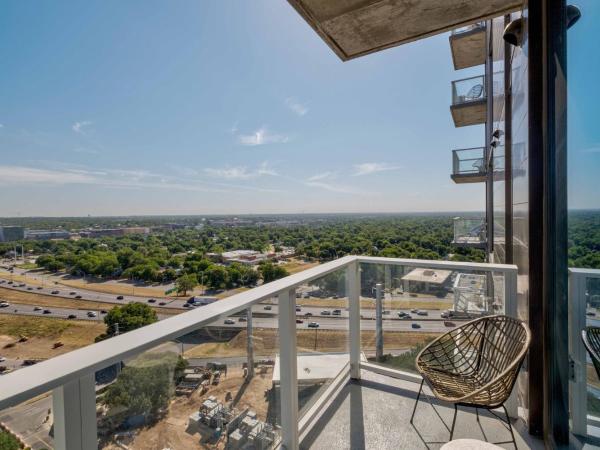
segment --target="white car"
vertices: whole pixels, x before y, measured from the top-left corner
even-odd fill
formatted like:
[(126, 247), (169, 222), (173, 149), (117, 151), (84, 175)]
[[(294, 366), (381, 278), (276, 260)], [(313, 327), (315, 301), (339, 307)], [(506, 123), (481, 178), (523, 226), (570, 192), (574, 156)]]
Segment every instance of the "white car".
[(91, 318), (96, 317), (97, 317), (97, 313), (93, 311), (88, 311), (87, 314), (87, 316)]
[(0, 362), (2, 362), (6, 361), (6, 358), (2, 356), (0, 356)]
[(233, 319), (226, 319), (224, 322), (224, 324), (228, 325), (232, 325), (236, 323), (235, 322)]
[(43, 309), (39, 306), (34, 306), (33, 310), (35, 311), (39, 311)]
[(0, 307), (3, 308), (9, 307), (11, 305), (7, 302), (3, 301), (4, 302), (0, 302)]

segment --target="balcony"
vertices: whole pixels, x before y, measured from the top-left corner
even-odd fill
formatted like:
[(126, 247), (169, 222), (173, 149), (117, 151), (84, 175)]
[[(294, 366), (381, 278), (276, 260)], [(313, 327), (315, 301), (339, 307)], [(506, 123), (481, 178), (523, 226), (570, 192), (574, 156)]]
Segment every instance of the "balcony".
[(452, 243), (457, 246), (464, 247), (485, 248), (487, 242), (486, 235), (486, 226), (484, 218), (472, 218), (454, 217), (454, 237)]
[(455, 127), (459, 127), (486, 123), (486, 99), (485, 76), (476, 76), (470, 78), (458, 80), (452, 82), (452, 104), (450, 108)]
[(457, 70), (484, 64), (485, 62), (485, 55), (486, 29), (485, 22), (480, 22), (459, 28), (452, 31), (449, 39), (454, 67)]
[(475, 148), (452, 150), (452, 163), (453, 171), (451, 175), (452, 180), (457, 184), (485, 182), (487, 173), (486, 169), (485, 152), (485, 147), (477, 147)]
[[(240, 448), (247, 444), (259, 448), (398, 448), (398, 442), (407, 443), (403, 448), (420, 448), (448, 441), (448, 404), (420, 402), (414, 427), (409, 424), (409, 412), (421, 380), (414, 370), (414, 355), (432, 338), (474, 317), (492, 313), (516, 314), (517, 266), (354, 256), (347, 256), (159, 322), (4, 375), (0, 395), (0, 421), (31, 448), (85, 449), (96, 448)], [(474, 411), (460, 410), (455, 437), (505, 441), (509, 438), (505, 424), (487, 413), (481, 413), (481, 422), (475, 427)], [(474, 304), (465, 311), (461, 280), (494, 280), (493, 284), (471, 283), (469, 297)], [(522, 430), (515, 397), (506, 404), (518, 430)], [(519, 447), (536, 446), (524, 433), (516, 436)], [(412, 308), (414, 317), (406, 318)]]

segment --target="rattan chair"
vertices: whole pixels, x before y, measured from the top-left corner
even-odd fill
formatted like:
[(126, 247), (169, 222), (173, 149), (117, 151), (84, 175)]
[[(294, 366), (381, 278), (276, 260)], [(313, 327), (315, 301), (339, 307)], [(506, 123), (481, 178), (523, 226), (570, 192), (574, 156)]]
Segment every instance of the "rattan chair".
[(582, 330), (581, 334), (584, 345), (592, 361), (599, 379), (600, 377), (600, 327), (594, 327), (590, 326), (583, 330)]
[(450, 441), (453, 437), (458, 405), (476, 407), (477, 420), (479, 421), (478, 408), (490, 410), (502, 407), (506, 416), (506, 421), (516, 449), (516, 443), (510, 420), (504, 404), (511, 393), (531, 340), (531, 334), (527, 326), (519, 320), (503, 315), (494, 315), (480, 318), (469, 322), (446, 333), (433, 341), (418, 354), (415, 365), (423, 378), (410, 420), (412, 424), (423, 386), (426, 382), (437, 399), (454, 404), (454, 415), (450, 432)]

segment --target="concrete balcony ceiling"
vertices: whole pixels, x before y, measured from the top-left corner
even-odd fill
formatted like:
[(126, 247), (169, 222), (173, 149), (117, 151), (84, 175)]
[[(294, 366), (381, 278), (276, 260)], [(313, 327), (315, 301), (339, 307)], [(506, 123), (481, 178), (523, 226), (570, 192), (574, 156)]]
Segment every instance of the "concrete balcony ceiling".
[(464, 26), (522, 8), (522, 0), (336, 0), (287, 0), (291, 4), (338, 56), (344, 61)]
[(484, 26), (479, 26), (456, 34), (452, 34), (449, 38), (452, 57), (455, 70), (481, 65), (485, 63), (485, 51), (486, 31)]

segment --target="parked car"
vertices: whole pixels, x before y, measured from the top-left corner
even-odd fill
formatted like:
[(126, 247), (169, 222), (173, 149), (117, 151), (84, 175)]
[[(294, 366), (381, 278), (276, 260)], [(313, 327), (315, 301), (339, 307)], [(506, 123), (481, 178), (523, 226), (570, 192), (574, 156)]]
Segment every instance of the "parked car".
[(235, 321), (232, 319), (225, 319), (224, 324), (228, 325), (232, 325), (235, 324)]
[(262, 309), (267, 310), (272, 310), (272, 306), (268, 305), (267, 305)]
[(124, 296), (122, 295), (120, 295), (115, 298), (118, 300), (123, 300), (124, 298)]
[(412, 323), (411, 326), (413, 329), (420, 329), (421, 327), (421, 325), (417, 323)]
[(322, 310), (320, 314), (324, 316), (328, 316), (332, 314), (331, 313), (329, 310)]
[(43, 309), (43, 314), (50, 314), (52, 313), (51, 310), (47, 309), (45, 309), (44, 311)]
[(97, 316), (96, 312), (92, 311), (88, 311), (87, 314), (88, 317), (92, 318), (97, 317)]
[(70, 319), (76, 319), (76, 315), (74, 314), (69, 314), (67, 318)]
[(319, 323), (315, 322), (309, 322), (308, 327), (311, 328), (319, 328)]
[(56, 295), (60, 293), (58, 290), (55, 290), (51, 292), (51, 294)]

